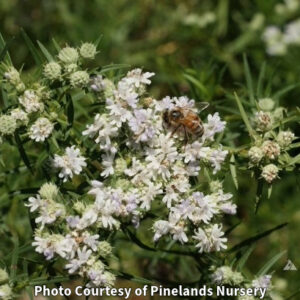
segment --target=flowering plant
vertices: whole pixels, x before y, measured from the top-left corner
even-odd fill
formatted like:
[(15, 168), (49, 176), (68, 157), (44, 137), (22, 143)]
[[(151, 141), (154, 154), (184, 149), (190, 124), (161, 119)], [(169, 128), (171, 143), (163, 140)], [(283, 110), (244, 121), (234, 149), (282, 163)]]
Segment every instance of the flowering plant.
[[(201, 119), (196, 118), (196, 126), (203, 127), (201, 136), (193, 133), (193, 127), (180, 122), (175, 128), (166, 122), (164, 116), (175, 109), (187, 112), (193, 116), (200, 115), (199, 102), (184, 96), (155, 99), (146, 91), (155, 74), (138, 68), (123, 73), (119, 71), (123, 66), (90, 67), (97, 53), (97, 43), (84, 43), (78, 48), (68, 46), (61, 48), (56, 44), (57, 52), (54, 56), (39, 42), (40, 51), (30, 44), (35, 59), (42, 62), (36, 76), (24, 79), (21, 73), (13, 66), (7, 53), (3, 52), (2, 75), (3, 108), (0, 118), (0, 129), (3, 152), (17, 147), (21, 160), (17, 171), (25, 185), (29, 177), (35, 179), (34, 185), (18, 192), (27, 199), (23, 202), (29, 211), (28, 217), (31, 222), (33, 241), (20, 247), (17, 235), (13, 237), (15, 251), (11, 254), (13, 266), (18, 265), (18, 257), (33, 247), (44, 259), (33, 264), (36, 268), (34, 272), (27, 270), (25, 278), (13, 271), (9, 276), (3, 268), (0, 295), (8, 300), (25, 287), (46, 282), (59, 282), (79, 277), (86, 286), (114, 286), (116, 278), (137, 278), (115, 267), (116, 249), (120, 240), (126, 238), (146, 251), (187, 256), (196, 262), (199, 278), (190, 284), (205, 283), (213, 286), (217, 283), (268, 288), (271, 296), (271, 276), (266, 274), (277, 260), (273, 260), (253, 280), (240, 273), (250, 251), (245, 248), (265, 235), (261, 234), (228, 249), (228, 235), (234, 227), (225, 215), (236, 215), (237, 208), (232, 194), (221, 184), (227, 171), (231, 173), (234, 182), (237, 186), (236, 168), (238, 164), (254, 171), (254, 175), (270, 184), (278, 177), (279, 169), (292, 169), (299, 161), (299, 157), (292, 158), (287, 154), (296, 137), (290, 130), (278, 130), (284, 122), (284, 108), (276, 108), (273, 99), (260, 99), (253, 115), (254, 130), (240, 100), (236, 94), (239, 111), (253, 141), (236, 149), (222, 138), (227, 124), (214, 109), (213, 102), (209, 112), (201, 112)], [(151, 237), (148, 245), (138, 237), (144, 232)], [(244, 255), (237, 261), (232, 259), (231, 254), (238, 252)], [(138, 280), (154, 284), (156, 278)], [(244, 149), (248, 152), (245, 160)], [(5, 168), (6, 163), (3, 158), (2, 163)], [(280, 226), (264, 234), (269, 234)]]

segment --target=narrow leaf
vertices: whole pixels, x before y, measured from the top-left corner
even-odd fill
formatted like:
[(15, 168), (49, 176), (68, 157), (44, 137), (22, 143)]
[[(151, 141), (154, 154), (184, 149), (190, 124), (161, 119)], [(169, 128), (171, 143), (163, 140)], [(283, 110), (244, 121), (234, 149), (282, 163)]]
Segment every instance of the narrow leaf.
[(15, 279), (17, 271), (18, 256), (19, 252), (18, 254), (19, 240), (17, 236), (14, 240), (14, 249), (12, 255), (10, 271), (10, 277), (13, 281)]
[[(0, 34), (0, 47), (3, 49), (5, 46), (6, 45), (5, 41), (1, 33)], [(6, 59), (9, 64), (12, 65), (12, 62), (10, 56), (8, 52), (6, 52)], [(6, 43), (9, 44), (10, 42), (9, 40), (9, 43)]]
[(265, 76), (266, 64), (264, 61), (261, 67), (258, 81), (257, 86), (257, 96), (260, 97), (258, 98), (263, 97), (262, 91), (263, 87), (263, 83)]
[(21, 29), (21, 33), (31, 53), (32, 54), (35, 61), (38, 65), (41, 65), (43, 62), (43, 60), (39, 52), (27, 34), (24, 30), (25, 29)]
[(184, 78), (186, 79), (197, 87), (200, 91), (201, 92), (206, 96), (208, 95), (208, 92), (204, 85), (198, 80), (192, 76), (188, 74), (183, 74)]
[(300, 295), (300, 288), (299, 290), (295, 292), (287, 298), (284, 300), (288, 300), (297, 299), (294, 297), (298, 295), (299, 293)]
[(8, 48), (8, 44), (6, 43), (4, 47), (4, 48), (1, 49), (0, 56), (0, 62), (3, 60), (7, 52)]
[(21, 140), (18, 134), (19, 133), (15, 133), (15, 140), (21, 157), (23, 161), (26, 166), (30, 171), (32, 174), (32, 169), (30, 163), (30, 162), (27, 155), (25, 151)]
[(256, 134), (255, 133), (250, 124), (250, 122), (247, 115), (241, 102), (237, 94), (235, 93), (234, 92), (235, 98), (235, 99), (237, 103), (239, 109), (243, 120), (246, 126), (250, 136), (252, 137)]
[(286, 254), (286, 250), (285, 250), (281, 252), (276, 255), (271, 259), (261, 268), (257, 274), (257, 277), (263, 276), (263, 275), (267, 274), (267, 273), (272, 267), (282, 256)]
[(74, 108), (72, 98), (72, 96), (68, 93), (67, 95), (66, 93), (67, 105), (67, 115), (68, 121), (70, 128), (73, 124), (74, 116)]
[(37, 41), (38, 44), (42, 52), (49, 62), (54, 61), (54, 58), (53, 57), (49, 52), (40, 41)]
[(272, 233), (285, 227), (289, 223), (283, 223), (271, 229), (256, 235), (250, 238), (245, 240), (228, 250), (229, 253), (234, 252), (246, 246), (252, 245), (252, 244), (261, 239), (271, 234)]
[(58, 53), (61, 49), (61, 48), (57, 42), (53, 37), (52, 40), (52, 41), (55, 48)]
[(237, 175), (235, 162), (235, 158), (234, 154), (232, 154), (230, 160), (230, 170), (233, 181), (236, 188), (237, 190), (238, 188), (238, 184)]
[(250, 69), (247, 58), (247, 57), (245, 54), (243, 55), (244, 69), (246, 80), (247, 86), (249, 93), (250, 99), (253, 105), (254, 104), (255, 104), (254, 92), (253, 88), (253, 84), (252, 77)]
[(237, 270), (240, 271), (242, 270), (244, 266), (251, 254), (255, 248), (255, 244), (252, 245), (247, 249), (239, 260), (237, 266)]
[(98, 47), (102, 39), (103, 35), (102, 33), (97, 39), (94, 44), (97, 48)]

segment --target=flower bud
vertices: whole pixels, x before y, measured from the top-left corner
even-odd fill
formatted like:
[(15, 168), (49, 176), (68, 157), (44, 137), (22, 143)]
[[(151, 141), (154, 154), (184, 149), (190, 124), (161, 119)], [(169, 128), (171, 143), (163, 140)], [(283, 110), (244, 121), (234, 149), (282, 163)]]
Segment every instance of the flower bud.
[(55, 200), (58, 194), (58, 189), (56, 185), (50, 182), (51, 183), (46, 183), (42, 185), (39, 191), (40, 196), (45, 199), (51, 199)]
[(10, 115), (2, 115), (0, 118), (0, 133), (4, 135), (10, 135), (14, 133), (17, 127), (17, 124), (15, 118)]
[(107, 271), (105, 273), (104, 271), (103, 278), (104, 286), (106, 287), (110, 287), (114, 286), (114, 283), (116, 279), (115, 275)]
[(122, 158), (117, 158), (115, 161), (115, 171), (116, 175), (122, 175), (127, 167), (127, 165), (126, 160), (125, 160)]
[(95, 57), (96, 53), (96, 48), (94, 44), (90, 43), (83, 43), (79, 50), (80, 54), (83, 58), (92, 59)]
[(280, 153), (280, 146), (275, 142), (268, 140), (263, 143), (261, 148), (263, 153), (266, 157), (270, 159), (274, 159), (278, 157)]
[(0, 286), (0, 296), (2, 300), (8, 300), (13, 298), (13, 295), (12, 290), (8, 284), (5, 284)]
[(109, 98), (113, 96), (115, 88), (115, 87), (114, 83), (110, 80), (108, 79), (104, 79), (103, 81), (105, 86), (104, 91), (104, 96), (105, 98)]
[(252, 146), (248, 152), (248, 156), (251, 162), (251, 163), (256, 164), (260, 162), (263, 157), (263, 155), (264, 155), (262, 150), (260, 150), (262, 149), (256, 146), (253, 146), (253, 148)]
[(280, 146), (282, 147), (286, 147), (290, 145), (295, 138), (295, 134), (290, 131), (280, 131), (277, 137), (277, 141)]
[(260, 111), (256, 113), (255, 118), (256, 116), (256, 120), (257, 129), (261, 130), (262, 131), (267, 131), (271, 129), (273, 124), (271, 116), (269, 112), (266, 112)]
[(68, 64), (75, 63), (77, 62), (79, 57), (78, 53), (76, 49), (71, 47), (66, 47), (59, 51), (58, 57), (63, 63)]
[(24, 83), (23, 82), (19, 82), (16, 86), (16, 89), (18, 93), (20, 93), (24, 92), (25, 88), (26, 88)]
[(26, 125), (27, 125), (29, 121), (28, 116), (28, 114), (26, 112), (19, 108), (15, 108), (17, 109), (13, 109), (10, 113), (12, 117), (16, 120), (17, 124), (17, 126)]
[(275, 102), (270, 98), (263, 98), (265, 99), (260, 99), (258, 103), (259, 106), (261, 110), (266, 111), (270, 111), (274, 108), (275, 104)]
[(64, 69), (65, 69), (65, 72), (70, 74), (71, 73), (75, 73), (73, 72), (77, 71), (78, 67), (78, 65), (74, 63), (72, 63), (67, 65), (66, 65)]
[(212, 193), (216, 192), (223, 188), (222, 182), (218, 180), (217, 180), (210, 182), (210, 189)]
[(82, 201), (78, 201), (74, 203), (73, 207), (76, 212), (80, 214), (81, 214), (85, 211), (86, 207), (85, 207), (84, 203), (80, 202)]
[(121, 178), (117, 180), (115, 184), (116, 187), (119, 188), (120, 188), (125, 191), (129, 189), (127, 188), (130, 188), (131, 184), (129, 180)]
[(85, 71), (77, 71), (72, 74), (71, 74), (70, 78), (70, 82), (73, 87), (82, 87), (86, 86), (89, 82), (89, 74)]
[(8, 273), (3, 269), (0, 269), (0, 284), (6, 282), (4, 281), (8, 281), (9, 277)]
[(11, 84), (15, 86), (17, 86), (21, 81), (19, 72), (13, 67), (9, 67), (9, 69), (4, 74), (4, 78)]
[(51, 63), (46, 64), (44, 68), (44, 73), (45, 77), (52, 81), (57, 80), (59, 80), (61, 77), (61, 67), (58, 63), (54, 62), (49, 62)]
[(276, 108), (272, 115), (273, 115), (274, 120), (277, 121), (281, 121), (283, 119), (284, 115), (284, 113), (285, 109), (283, 107), (280, 107)]
[(106, 257), (111, 254), (112, 250), (112, 249), (111, 245), (107, 242), (106, 241), (102, 241), (100, 242), (99, 243), (99, 247), (98, 245), (99, 252), (102, 257)]
[(264, 179), (269, 183), (270, 183), (275, 179), (279, 176), (278, 175), (279, 170), (277, 166), (273, 164), (269, 164), (264, 167), (261, 174)]

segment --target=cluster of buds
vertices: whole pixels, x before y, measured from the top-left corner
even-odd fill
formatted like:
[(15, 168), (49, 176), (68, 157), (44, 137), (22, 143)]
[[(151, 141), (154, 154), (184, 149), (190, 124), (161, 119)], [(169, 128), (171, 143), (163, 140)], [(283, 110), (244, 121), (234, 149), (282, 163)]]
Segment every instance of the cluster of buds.
[(248, 156), (250, 163), (250, 167), (259, 167), (261, 170), (261, 175), (268, 183), (272, 183), (278, 176), (279, 171), (283, 166), (280, 165), (280, 155), (285, 153), (289, 150), (291, 145), (295, 138), (294, 133), (289, 130), (284, 131), (278, 126), (283, 117), (283, 108), (281, 107), (275, 108), (275, 102), (269, 98), (265, 98), (258, 101), (259, 111), (256, 112), (254, 119), (255, 129), (258, 135), (255, 144), (248, 150)]
[(10, 90), (9, 100), (14, 108), (3, 115), (0, 115), (0, 141), (2, 142), (3, 138), (12, 135), (20, 128), (22, 133), (26, 130), (26, 135), (32, 140), (36, 142), (43, 142), (50, 137), (54, 129), (55, 122), (57, 122), (57, 108), (54, 107), (55, 97), (55, 92), (51, 85), (56, 82), (63, 86), (69, 86), (72, 88), (86, 88), (90, 82), (90, 76), (88, 72), (82, 69), (82, 66), (86, 60), (94, 59), (97, 52), (96, 46), (91, 43), (83, 43), (80, 47), (76, 48), (67, 46), (61, 49), (57, 55), (57, 59), (47, 63), (44, 66), (43, 77), (28, 86), (22, 81), (20, 72), (11, 65), (3, 64), (4, 71), (3, 76), (3, 83), (6, 84), (6, 90)]
[(94, 59), (97, 52), (95, 44), (90, 43), (84, 43), (78, 48), (74, 48), (68, 46), (60, 50), (57, 57), (59, 60), (50, 62), (44, 66), (44, 76), (51, 82), (58, 81), (62, 81), (69, 82), (71, 86), (77, 88), (86, 87), (90, 80), (89, 73), (85, 70), (81, 69), (84, 60), (90, 59)]

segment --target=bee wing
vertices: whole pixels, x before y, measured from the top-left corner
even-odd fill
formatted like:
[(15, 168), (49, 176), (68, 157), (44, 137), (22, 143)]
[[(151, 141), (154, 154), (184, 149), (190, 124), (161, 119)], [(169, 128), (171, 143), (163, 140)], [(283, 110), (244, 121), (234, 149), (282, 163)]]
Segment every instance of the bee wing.
[(196, 105), (197, 109), (198, 107), (199, 112), (200, 112), (206, 109), (209, 105), (209, 103), (207, 102), (200, 102), (196, 103)]

